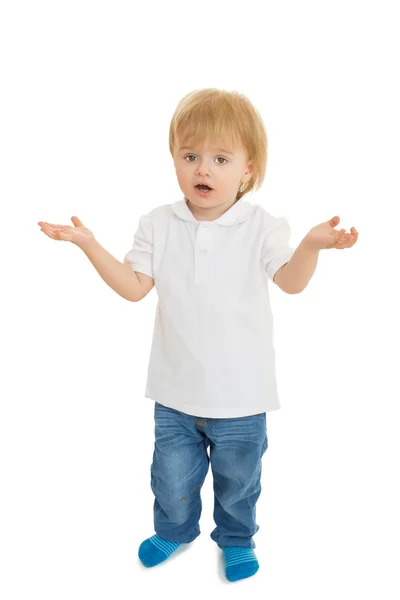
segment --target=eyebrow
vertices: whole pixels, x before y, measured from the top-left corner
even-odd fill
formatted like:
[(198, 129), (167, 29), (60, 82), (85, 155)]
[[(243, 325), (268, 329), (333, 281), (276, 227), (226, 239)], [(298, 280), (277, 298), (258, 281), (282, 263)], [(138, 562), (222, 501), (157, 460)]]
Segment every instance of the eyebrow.
[[(234, 154), (225, 149), (219, 148), (218, 148), (214, 150), (217, 151), (224, 152), (224, 153), (233, 155)], [(184, 150), (186, 149), (190, 150), (194, 148), (187, 146), (183, 146), (185, 147), (180, 147), (180, 150)]]

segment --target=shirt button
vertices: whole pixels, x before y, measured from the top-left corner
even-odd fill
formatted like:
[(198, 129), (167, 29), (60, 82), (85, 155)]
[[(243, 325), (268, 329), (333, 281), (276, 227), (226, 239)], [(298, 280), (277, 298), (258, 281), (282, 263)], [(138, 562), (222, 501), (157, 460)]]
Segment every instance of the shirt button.
[(203, 255), (207, 254), (207, 250), (205, 249), (201, 249), (200, 253)]

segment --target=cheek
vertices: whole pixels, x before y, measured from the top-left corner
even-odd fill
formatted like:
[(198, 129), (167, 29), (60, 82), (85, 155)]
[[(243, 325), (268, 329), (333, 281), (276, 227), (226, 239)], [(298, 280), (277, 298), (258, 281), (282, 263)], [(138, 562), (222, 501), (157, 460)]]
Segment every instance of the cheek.
[(192, 179), (192, 176), (185, 172), (180, 169), (179, 168), (176, 172), (177, 179), (179, 184), (182, 186), (188, 186)]
[(183, 167), (181, 166), (175, 170), (178, 176), (180, 179), (184, 179), (191, 178), (192, 176), (192, 169), (189, 167)]
[(188, 175), (187, 171), (182, 169), (178, 169), (177, 171), (177, 175), (180, 180), (182, 180), (187, 179)]

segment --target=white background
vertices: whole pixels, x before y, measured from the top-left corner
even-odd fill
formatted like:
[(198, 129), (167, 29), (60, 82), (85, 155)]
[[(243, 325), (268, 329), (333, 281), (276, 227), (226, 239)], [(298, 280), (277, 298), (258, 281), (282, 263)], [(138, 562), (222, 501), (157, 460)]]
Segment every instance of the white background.
[[(270, 600), (382, 598), (393, 600), (400, 598), (399, 567), (399, 316), (399, 105), (399, 24), (394, 2), (319, 1), (231, 2), (69, 2), (3, 2), (0, 12), (1, 378), (0, 450), (0, 596), (4, 599), (129, 599), (144, 585), (146, 596), (202, 598), (258, 592)], [(153, 404), (144, 394), (157, 298), (156, 288), (140, 303), (130, 303), (108, 288), (79, 247), (47, 238), (36, 222), (41, 220), (69, 225), (76, 214), (108, 251), (121, 261), (131, 246), (140, 216), (182, 197), (168, 147), (169, 123), (178, 101), (187, 93), (206, 86), (243, 92), (262, 113), (269, 140), (267, 175), (261, 191), (245, 198), (290, 221), (294, 248), (312, 226), (339, 214), (341, 227), (357, 227), (360, 239), (352, 249), (321, 251), (315, 275), (303, 293), (291, 297), (271, 284), (281, 410), (267, 413), (269, 448), (263, 459), (262, 492), (257, 508), (259, 531), (254, 538), (261, 570), (252, 578), (233, 584), (224, 579), (222, 553), (208, 535), (214, 527), (211, 467), (202, 491), (201, 537), (154, 569), (143, 568), (136, 555), (141, 541), (154, 534), (150, 474), (154, 439)]]

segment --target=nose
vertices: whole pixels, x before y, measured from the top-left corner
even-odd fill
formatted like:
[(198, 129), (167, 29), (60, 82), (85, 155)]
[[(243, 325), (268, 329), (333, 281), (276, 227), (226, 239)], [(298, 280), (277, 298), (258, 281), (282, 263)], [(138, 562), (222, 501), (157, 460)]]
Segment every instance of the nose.
[(199, 176), (204, 176), (210, 174), (210, 167), (206, 158), (203, 159), (198, 162), (198, 166), (196, 170), (196, 174)]

